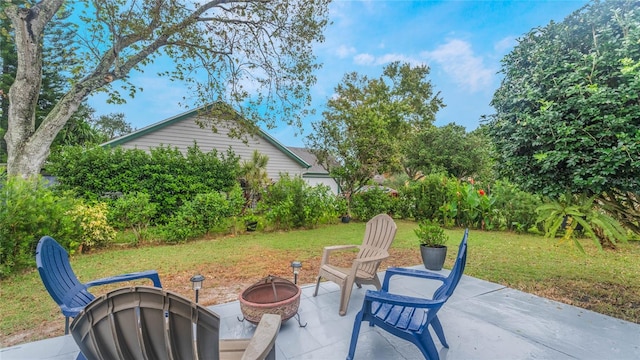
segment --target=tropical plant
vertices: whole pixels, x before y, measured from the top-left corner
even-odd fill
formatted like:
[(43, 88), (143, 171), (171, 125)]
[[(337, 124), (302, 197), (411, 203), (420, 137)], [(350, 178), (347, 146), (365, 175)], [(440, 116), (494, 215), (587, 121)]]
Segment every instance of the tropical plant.
[(269, 160), (268, 156), (259, 152), (258, 150), (254, 150), (251, 159), (246, 161), (243, 161), (240, 168), (240, 175), (245, 183), (245, 193), (246, 203), (245, 207), (250, 208), (254, 208), (259, 200), (266, 187), (270, 181), (266, 168)]
[(565, 194), (558, 200), (550, 202), (541, 206), (536, 210), (539, 215), (539, 221), (543, 223), (546, 237), (555, 238), (559, 231), (564, 231), (561, 241), (572, 241), (583, 253), (584, 251), (575, 233), (581, 232), (593, 239), (597, 246), (601, 249), (604, 247), (615, 248), (617, 241), (627, 242), (627, 237), (626, 232), (619, 222), (604, 212), (595, 201), (595, 196)]
[(448, 240), (448, 236), (444, 232), (441, 226), (436, 222), (432, 220), (423, 220), (418, 223), (418, 228), (413, 230), (418, 238), (420, 245), (428, 247), (443, 247)]

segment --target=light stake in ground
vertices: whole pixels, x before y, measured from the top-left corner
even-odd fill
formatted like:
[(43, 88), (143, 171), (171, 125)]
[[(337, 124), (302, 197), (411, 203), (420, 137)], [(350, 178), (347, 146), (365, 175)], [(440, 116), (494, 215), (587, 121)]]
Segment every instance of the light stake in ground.
[(199, 274), (192, 276), (190, 280), (192, 284), (192, 288), (195, 292), (195, 300), (196, 304), (198, 303), (199, 293), (199, 291), (202, 287), (203, 282), (205, 279), (204, 275)]

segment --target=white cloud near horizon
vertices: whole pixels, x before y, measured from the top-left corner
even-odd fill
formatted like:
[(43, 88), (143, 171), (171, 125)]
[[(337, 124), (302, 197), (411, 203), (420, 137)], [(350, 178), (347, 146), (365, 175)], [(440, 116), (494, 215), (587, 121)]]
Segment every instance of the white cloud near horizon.
[(373, 55), (366, 53), (361, 54), (357, 54), (353, 59), (354, 63), (358, 65), (371, 65), (375, 66), (384, 65), (397, 61), (404, 63), (408, 63), (412, 65), (421, 65), (425, 62), (402, 54), (391, 53), (382, 55), (377, 57)]
[(495, 71), (485, 66), (482, 57), (474, 54), (470, 43), (459, 39), (453, 39), (445, 44), (438, 46), (435, 50), (422, 52), (421, 56), (432, 61), (440, 66), (446, 74), (450, 76), (457, 85), (467, 88), (471, 92), (477, 92), (491, 86)]
[(345, 45), (340, 45), (336, 50), (336, 55), (340, 58), (346, 58), (351, 55), (355, 53), (356, 53), (356, 49), (354, 47), (350, 47)]

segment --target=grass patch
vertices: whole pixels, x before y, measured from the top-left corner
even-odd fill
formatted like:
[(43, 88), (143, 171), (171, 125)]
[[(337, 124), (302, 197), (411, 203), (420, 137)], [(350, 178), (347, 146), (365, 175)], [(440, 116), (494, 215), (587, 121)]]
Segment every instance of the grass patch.
[[(211, 305), (237, 299), (237, 294), (246, 286), (269, 274), (291, 278), (290, 262), (296, 260), (303, 261), (300, 283), (313, 283), (317, 274), (323, 246), (360, 243), (364, 232), (364, 223), (351, 222), (347, 224), (330, 225), (311, 230), (267, 233), (251, 233), (237, 236), (211, 237), (179, 245), (142, 246), (138, 248), (124, 248), (115, 245), (112, 249), (74, 256), (71, 260), (72, 266), (82, 281), (128, 272), (150, 269), (158, 269), (164, 288), (192, 298), (189, 279), (193, 274), (202, 273), (206, 278), (200, 300), (203, 305)], [(598, 251), (590, 240), (586, 239), (582, 242), (587, 254), (581, 253), (569, 244), (560, 245), (555, 241), (538, 236), (471, 230), (469, 238), (468, 260), (465, 274), (640, 324), (640, 243), (636, 242), (621, 245), (617, 251)], [(46, 291), (36, 271), (30, 271), (0, 281), (0, 300), (2, 316), (0, 323), (0, 347), (11, 345), (63, 334), (64, 320), (58, 308)], [(391, 257), (380, 268), (421, 264), (417, 239), (413, 231), (417, 226), (415, 222), (396, 220), (398, 232), (390, 251)], [(463, 229), (447, 230), (449, 251), (445, 267), (450, 268), (454, 262), (458, 243), (462, 237)], [(93, 287), (93, 294), (101, 294), (114, 287)], [(342, 260), (347, 264), (354, 252), (345, 252)]]

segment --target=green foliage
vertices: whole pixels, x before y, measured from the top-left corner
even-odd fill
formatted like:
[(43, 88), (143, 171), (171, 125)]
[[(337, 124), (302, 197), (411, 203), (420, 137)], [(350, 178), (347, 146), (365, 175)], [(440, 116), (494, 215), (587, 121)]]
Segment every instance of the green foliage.
[(264, 213), (266, 219), (274, 229), (289, 229), (303, 227), (314, 227), (323, 219), (327, 220), (338, 216), (338, 201), (331, 191), (329, 187), (320, 185), (311, 188), (299, 175), (292, 178), (287, 174), (281, 174), (279, 181), (268, 187), (258, 209)]
[(351, 214), (356, 218), (362, 221), (367, 221), (379, 214), (384, 213), (391, 213), (393, 209), (393, 202), (391, 194), (385, 191), (384, 188), (376, 186), (367, 186), (352, 196), (351, 203)]
[(520, 38), (517, 46), (503, 60), (502, 71), (504, 78), (492, 101), (497, 113), (488, 121), (488, 131), (496, 146), (497, 167), (501, 175), (506, 176), (526, 190), (557, 198), (568, 191), (574, 194), (598, 195), (611, 190), (628, 191), (637, 194), (640, 186), (640, 73), (638, 65), (640, 61), (640, 1), (593, 1), (559, 23), (552, 22), (544, 27), (534, 29)]
[(93, 116), (90, 122), (99, 134), (100, 133), (107, 141), (127, 134), (135, 130), (125, 119), (125, 115), (122, 113), (113, 113), (105, 115), (101, 115), (96, 118)]
[(79, 147), (68, 147), (58, 154), (52, 155), (48, 169), (51, 174), (58, 177), (59, 188), (73, 190), (82, 197), (89, 200), (101, 199), (106, 193), (119, 192), (125, 194), (133, 192), (143, 192), (149, 194), (150, 202), (158, 204), (155, 220), (164, 223), (178, 208), (198, 194), (213, 191), (225, 191), (231, 188), (236, 182), (238, 170), (238, 158), (230, 152), (225, 156), (221, 156), (214, 150), (205, 154), (195, 145), (188, 148), (187, 154), (183, 155), (178, 149), (163, 146), (152, 149), (149, 154), (139, 149), (105, 148), (97, 147), (89, 149), (83, 149)]
[(404, 155), (405, 168), (410, 168), (413, 173), (420, 172), (424, 174), (445, 173), (455, 178), (478, 177), (489, 179), (491, 174), (490, 149), (490, 141), (480, 128), (468, 134), (463, 126), (452, 123), (441, 127), (429, 126), (419, 131), (406, 147)]
[(418, 223), (418, 228), (414, 229), (415, 233), (418, 238), (420, 244), (429, 247), (443, 247), (448, 240), (448, 237), (438, 223), (434, 221), (430, 220), (423, 220)]
[(265, 188), (270, 181), (266, 168), (268, 163), (268, 156), (260, 153), (255, 149), (250, 160), (241, 162), (240, 174), (245, 183), (247, 206), (253, 208), (258, 200), (259, 200)]
[(458, 210), (457, 223), (464, 227), (478, 228), (488, 230), (495, 230), (498, 217), (497, 210), (494, 205), (496, 201), (496, 198), (483, 189), (479, 188), (473, 181), (469, 182), (464, 182), (459, 184), (458, 197)]
[(576, 232), (581, 232), (593, 239), (595, 243), (601, 250), (603, 246), (614, 248), (619, 241), (626, 242), (627, 240), (626, 232), (617, 221), (598, 208), (597, 204), (594, 204), (595, 197), (588, 197), (585, 195), (576, 195), (566, 194), (557, 201), (553, 201), (540, 206), (537, 210), (539, 217), (539, 221), (543, 223), (546, 237), (555, 238), (558, 232), (562, 230), (564, 234), (561, 241), (572, 241), (583, 253), (584, 250), (576, 236)]
[(74, 199), (70, 194), (56, 193), (46, 186), (46, 181), (36, 178), (29, 180), (25, 180), (20, 177), (10, 176), (0, 184), (0, 278), (34, 265), (34, 253), (38, 240), (45, 235), (51, 236), (55, 239), (72, 254), (82, 246), (99, 246), (107, 243), (113, 238), (113, 230), (107, 225), (105, 205), (88, 206)]
[(212, 192), (197, 194), (192, 200), (188, 201), (181, 206), (179, 210), (168, 222), (163, 228), (165, 235), (165, 241), (172, 243), (177, 243), (206, 234), (213, 229), (219, 228), (221, 225), (226, 223), (227, 218), (234, 217), (240, 214), (243, 204), (242, 190), (237, 185), (228, 193)]
[(64, 214), (70, 217), (76, 224), (79, 234), (73, 234), (80, 236), (74, 237), (74, 241), (79, 241), (82, 246), (82, 252), (86, 251), (92, 248), (98, 248), (108, 246), (115, 238), (116, 232), (109, 224), (107, 220), (107, 203), (98, 203), (94, 205), (88, 205), (79, 200), (74, 207)]
[(413, 218), (417, 220), (430, 219), (442, 219), (445, 224), (451, 217), (451, 206), (455, 207), (458, 204), (454, 204), (458, 181), (445, 175), (436, 173), (425, 176), (419, 180), (412, 182), (404, 189), (404, 195), (400, 196), (410, 203), (410, 212)]
[(521, 232), (526, 232), (536, 225), (537, 221), (536, 209), (542, 204), (541, 198), (537, 195), (526, 192), (520, 189), (516, 185), (506, 181), (497, 181), (491, 188), (492, 196), (496, 198), (494, 206), (498, 213), (500, 220), (500, 228), (512, 231)]
[(354, 194), (371, 179), (374, 175), (401, 169), (403, 146), (416, 129), (429, 125), (434, 121), (436, 112), (443, 106), (442, 101), (437, 94), (433, 94), (432, 86), (428, 78), (429, 68), (423, 65), (414, 67), (409, 64), (395, 62), (384, 67), (382, 76), (373, 79), (354, 73), (346, 74), (335, 90), (336, 95), (329, 100), (321, 121), (313, 124), (314, 132), (308, 137), (309, 145), (320, 161), (337, 181), (349, 200), (349, 195)]
[(151, 202), (149, 194), (141, 192), (136, 192), (125, 194), (113, 201), (110, 207), (110, 219), (120, 227), (130, 229), (134, 232), (136, 239), (135, 244), (140, 243), (144, 238), (148, 227), (152, 219), (155, 215), (157, 211), (157, 204)]

